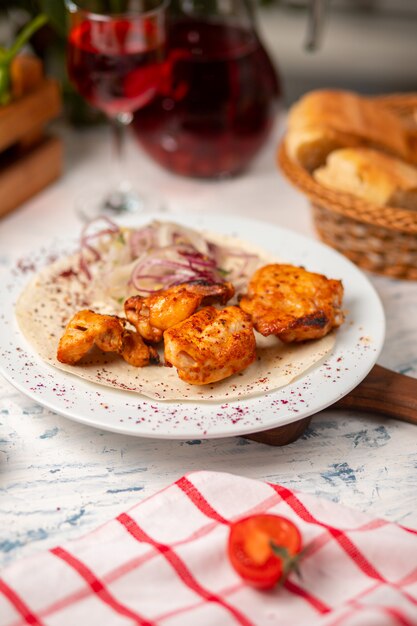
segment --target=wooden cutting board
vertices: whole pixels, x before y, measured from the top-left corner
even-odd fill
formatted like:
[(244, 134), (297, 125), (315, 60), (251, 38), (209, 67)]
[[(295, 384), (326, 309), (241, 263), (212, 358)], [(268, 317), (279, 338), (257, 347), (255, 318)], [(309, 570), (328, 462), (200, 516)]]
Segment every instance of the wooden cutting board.
[[(328, 408), (332, 409), (355, 410), (375, 413), (417, 425), (417, 379), (391, 371), (376, 364), (365, 379), (352, 391)], [(287, 425), (245, 436), (248, 439), (274, 446), (282, 446), (296, 441), (304, 432), (310, 423), (312, 415)]]

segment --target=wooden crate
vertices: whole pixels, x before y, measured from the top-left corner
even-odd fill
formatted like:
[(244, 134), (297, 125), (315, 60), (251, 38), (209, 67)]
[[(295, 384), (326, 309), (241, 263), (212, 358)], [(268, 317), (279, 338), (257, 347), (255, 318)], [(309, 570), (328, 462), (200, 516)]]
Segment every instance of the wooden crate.
[(59, 139), (45, 135), (44, 128), (49, 121), (59, 115), (61, 108), (61, 97), (57, 82), (51, 79), (44, 79), (29, 93), (8, 105), (0, 107), (0, 216), (12, 211), (58, 177), (62, 173), (63, 155), (62, 145)]

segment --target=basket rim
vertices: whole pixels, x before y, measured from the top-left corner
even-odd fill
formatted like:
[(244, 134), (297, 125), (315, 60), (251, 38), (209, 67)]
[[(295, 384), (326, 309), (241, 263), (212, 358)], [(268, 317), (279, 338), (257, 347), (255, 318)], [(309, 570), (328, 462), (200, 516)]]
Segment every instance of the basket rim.
[(377, 205), (358, 198), (351, 194), (328, 189), (319, 184), (303, 167), (291, 160), (286, 151), (284, 138), (279, 147), (278, 154), (278, 162), (281, 170), (295, 187), (306, 194), (312, 202), (323, 205), (328, 209), (346, 217), (375, 226), (385, 227), (396, 231), (417, 234), (417, 211), (394, 207)]
[(410, 92), (394, 92), (390, 93), (366, 96), (373, 100), (377, 100), (377, 101), (395, 109), (399, 109), (403, 108), (407, 109), (417, 107), (417, 91), (412, 91)]
[[(387, 228), (393, 231), (409, 234), (417, 234), (417, 211), (398, 207), (377, 205), (346, 192), (333, 190), (325, 187), (318, 183), (308, 171), (299, 164), (290, 158), (287, 152), (285, 143), (286, 135), (284, 135), (279, 145), (277, 155), (277, 161), (281, 170), (293, 185), (308, 196), (312, 202), (319, 203), (327, 209), (349, 218), (377, 227)], [(417, 92), (383, 94), (370, 97), (382, 103), (391, 109), (407, 111), (417, 107)]]

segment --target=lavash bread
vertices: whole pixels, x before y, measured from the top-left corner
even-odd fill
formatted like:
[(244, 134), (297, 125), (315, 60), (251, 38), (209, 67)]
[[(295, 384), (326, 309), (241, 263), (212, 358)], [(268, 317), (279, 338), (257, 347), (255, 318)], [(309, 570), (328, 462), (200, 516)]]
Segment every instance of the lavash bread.
[(376, 101), (348, 91), (324, 90), (316, 90), (308, 93), (293, 106), (289, 114), (286, 147), (289, 157), (311, 172), (325, 163), (328, 154), (337, 149), (347, 147), (364, 146), (374, 148), (396, 156), (406, 161), (412, 161), (414, 156), (407, 127), (400, 118)]
[(350, 193), (364, 200), (380, 206), (389, 206), (417, 210), (417, 168), (394, 157), (372, 149), (358, 147), (360, 148), (346, 148), (333, 151), (327, 158), (326, 165), (315, 170), (313, 176), (322, 186), (335, 190)]

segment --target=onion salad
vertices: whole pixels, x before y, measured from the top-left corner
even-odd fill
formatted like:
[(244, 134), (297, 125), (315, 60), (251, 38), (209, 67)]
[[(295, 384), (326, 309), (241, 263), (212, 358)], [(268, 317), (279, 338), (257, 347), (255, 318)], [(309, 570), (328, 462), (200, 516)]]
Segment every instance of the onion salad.
[(145, 296), (173, 286), (199, 281), (209, 284), (232, 282), (237, 293), (246, 284), (249, 277), (259, 265), (260, 256), (236, 247), (216, 243), (197, 231), (174, 223), (155, 221), (138, 229), (130, 229), (119, 226), (106, 217), (100, 217), (85, 226), (81, 235), (79, 261), (79, 272), (88, 282), (93, 281), (100, 291), (113, 298), (121, 301), (133, 294)]

